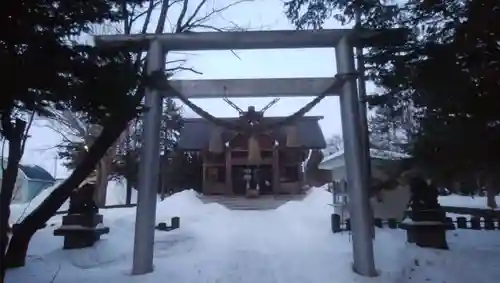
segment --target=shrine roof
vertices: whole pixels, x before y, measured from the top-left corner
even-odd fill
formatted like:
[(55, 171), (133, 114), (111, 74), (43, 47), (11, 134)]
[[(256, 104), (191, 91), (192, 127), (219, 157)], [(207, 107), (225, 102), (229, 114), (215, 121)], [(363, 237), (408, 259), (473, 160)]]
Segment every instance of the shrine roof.
[[(214, 130), (216, 130), (217, 126), (210, 122), (202, 118), (184, 118), (184, 127), (180, 130), (179, 148), (186, 151), (199, 151), (207, 147), (210, 141), (211, 135)], [(321, 149), (326, 147), (325, 139), (322, 131), (318, 123), (318, 121), (324, 117), (318, 116), (306, 116), (297, 120), (296, 125), (298, 129), (300, 141), (304, 148), (315, 149)], [(285, 128), (280, 128), (272, 134), (279, 143), (286, 141), (286, 132)], [(223, 140), (228, 141), (233, 135), (233, 133), (227, 132), (223, 134)], [(267, 121), (280, 120), (286, 117), (263, 117)], [(222, 120), (229, 121), (237, 121), (238, 118), (231, 117), (233, 118), (221, 118)]]

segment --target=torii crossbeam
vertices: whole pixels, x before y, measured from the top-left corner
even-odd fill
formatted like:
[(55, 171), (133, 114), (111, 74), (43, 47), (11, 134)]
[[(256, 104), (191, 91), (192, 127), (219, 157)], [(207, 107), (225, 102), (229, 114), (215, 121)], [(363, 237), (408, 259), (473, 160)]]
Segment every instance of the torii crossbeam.
[[(168, 84), (175, 90), (190, 98), (289, 96), (316, 96), (327, 91), (331, 95), (339, 95), (344, 139), (346, 172), (351, 210), (351, 226), (353, 241), (354, 270), (364, 276), (376, 276), (372, 238), (372, 218), (367, 185), (363, 161), (363, 150), (362, 130), (360, 120), (360, 107), (355, 76), (341, 84), (336, 84), (333, 78), (260, 79), (236, 80), (201, 80), (169, 81)], [(124, 47), (136, 52), (148, 51), (147, 64), (147, 73), (151, 74), (165, 68), (165, 52), (179, 50), (217, 50), (250, 49), (305, 48), (335, 47), (338, 74), (353, 74), (355, 70), (353, 47), (365, 46), (366, 40), (380, 35), (382, 31), (342, 29), (329, 29), (331, 30), (305, 31), (277, 30), (273, 31), (211, 32), (168, 34), (124, 35), (95, 36), (96, 45), (104, 47)], [(144, 143), (142, 149), (139, 176), (138, 198), (134, 245), (133, 274), (143, 274), (153, 271), (154, 231), (156, 207), (156, 197), (159, 168), (159, 138), (162, 94), (156, 89), (148, 88), (145, 98), (145, 106), (150, 109), (144, 116)], [(390, 30), (383, 33), (391, 32), (400, 34), (400, 30)]]

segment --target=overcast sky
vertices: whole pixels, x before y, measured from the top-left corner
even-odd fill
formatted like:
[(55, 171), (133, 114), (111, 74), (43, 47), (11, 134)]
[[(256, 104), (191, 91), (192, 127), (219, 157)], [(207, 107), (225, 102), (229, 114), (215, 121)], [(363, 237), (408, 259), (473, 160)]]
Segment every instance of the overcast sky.
[[(321, 49), (292, 49), (235, 51), (238, 57), (228, 51), (192, 52), (172, 55), (169, 59), (187, 58), (189, 66), (193, 67), (204, 75), (187, 72), (179, 73), (175, 79), (273, 78), (282, 77), (332, 77), (336, 72), (334, 50), (330, 48)], [(253, 29), (295, 29), (284, 16), (282, 0), (257, 0), (250, 3), (244, 3), (234, 7), (227, 11), (220, 17), (215, 18), (209, 23), (215, 26), (228, 26), (231, 21), (243, 27), (249, 27)], [(53, 147), (61, 141), (60, 135), (43, 126), (44, 121), (37, 121), (30, 132), (31, 136), (27, 144), (22, 163), (27, 164), (35, 164), (41, 166), (59, 178), (67, 176), (69, 173), (56, 158), (56, 151)], [(320, 123), (325, 137), (335, 134), (341, 134), (340, 112), (338, 98), (329, 96), (320, 103), (306, 115), (324, 116)], [(279, 116), (288, 115), (294, 112), (310, 101), (313, 97), (283, 98), (265, 113), (269, 116)], [(236, 116), (237, 112), (221, 99), (199, 99), (194, 102), (214, 115), (219, 117)], [(243, 109), (253, 104), (258, 109), (273, 99), (243, 98), (245, 99), (230, 99)], [(340, 24), (332, 21), (326, 24), (324, 28), (341, 28)], [(184, 116), (189, 117), (196, 117), (195, 113), (184, 107)], [(217, 1), (209, 0), (219, 7), (232, 0), (221, 0)], [(170, 21), (176, 21), (175, 10), (170, 17)], [(369, 85), (368, 92), (374, 89)], [(195, 4), (199, 1), (191, 1)], [(209, 10), (214, 6), (210, 5)]]

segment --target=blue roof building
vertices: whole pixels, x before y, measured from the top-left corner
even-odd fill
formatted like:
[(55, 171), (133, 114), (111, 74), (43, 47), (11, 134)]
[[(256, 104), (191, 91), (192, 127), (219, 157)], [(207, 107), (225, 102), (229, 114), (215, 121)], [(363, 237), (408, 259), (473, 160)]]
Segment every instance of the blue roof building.
[[(25, 203), (30, 201), (40, 193), (40, 192), (53, 185), (56, 181), (54, 177), (51, 174), (41, 167), (36, 165), (22, 165), (20, 164), (17, 178), (14, 190), (13, 196), (12, 203)], [(1, 189), (1, 182), (3, 178), (3, 170), (0, 170), (0, 191)], [(5, 166), (6, 164), (5, 160), (4, 162)]]

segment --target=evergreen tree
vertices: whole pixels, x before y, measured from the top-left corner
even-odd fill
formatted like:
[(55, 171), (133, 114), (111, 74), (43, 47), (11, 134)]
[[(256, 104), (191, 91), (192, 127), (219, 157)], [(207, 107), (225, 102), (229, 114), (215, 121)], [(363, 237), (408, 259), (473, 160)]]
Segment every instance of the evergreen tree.
[[(22, 113), (36, 113), (40, 115), (50, 115), (47, 106), (68, 105), (75, 111), (86, 113), (89, 119), (95, 122), (106, 120), (111, 116), (129, 119), (135, 115), (137, 103), (126, 94), (138, 83), (138, 77), (130, 62), (128, 54), (114, 50), (102, 51), (85, 44), (81, 44), (72, 39), (86, 32), (92, 24), (117, 21), (122, 18), (122, 12), (114, 7), (124, 2), (103, 0), (90, 1), (35, 1), (8, 1), (0, 11), (0, 60), (3, 66), (8, 68), (7, 77), (3, 85), (4, 91), (0, 99), (1, 134), (9, 143), (9, 153), (8, 164), (4, 171), (0, 196), (1, 234), (1, 263), (2, 281), (6, 265), (17, 265), (16, 260), (24, 261), (27, 245), (16, 253), (10, 248), (16, 245), (17, 236), (24, 226), (13, 230), (13, 235), (6, 258), (8, 221), (10, 212), (9, 206), (22, 152), (21, 144), (25, 131), (27, 121), (23, 119)], [(29, 230), (36, 230), (41, 224), (31, 224)], [(96, 163), (88, 162), (89, 172)], [(119, 107), (114, 101), (123, 101)], [(30, 234), (25, 234), (23, 239), (29, 238)], [(143, 1), (130, 1), (138, 4)]]
[[(395, 152), (409, 152), (411, 143), (410, 138), (416, 126), (411, 119), (410, 115), (406, 115), (398, 113), (394, 113), (391, 108), (382, 106), (374, 106), (373, 113), (369, 116), (368, 123), (370, 142), (370, 147), (375, 149), (392, 151)], [(403, 111), (413, 111), (409, 109)]]
[(491, 0), (409, 1), (391, 6), (396, 2), (364, 0), (351, 1), (329, 0), (291, 0), (286, 3), (287, 15), (300, 28), (310, 27), (319, 28), (327, 18), (333, 17), (346, 23), (352, 19), (357, 8), (363, 14), (361, 26), (370, 29), (398, 27), (407, 28), (408, 32), (406, 40), (402, 42), (390, 41), (385, 45), (369, 49), (366, 56), (368, 75), (383, 91), (371, 99), (372, 104), (391, 108), (394, 113), (402, 113), (401, 109), (410, 103), (417, 111), (411, 116), (417, 126), (410, 136), (411, 151), (416, 163), (434, 178), (459, 181), (464, 177), (479, 176), (489, 190), (488, 205), (495, 208), (493, 187), (498, 183), (497, 173), (500, 162), (500, 150), (498, 146), (500, 139), (500, 97), (496, 94), (500, 77), (500, 47), (497, 43), (500, 38), (500, 2)]
[[(160, 150), (159, 154), (161, 163), (160, 175), (159, 177), (161, 181), (158, 190), (159, 193), (177, 191), (182, 188), (184, 178), (189, 177), (186, 173), (191, 159), (189, 155), (178, 152), (177, 145), (182, 124), (181, 107), (178, 107), (173, 99), (167, 98), (163, 103), (162, 116), (160, 126)], [(120, 176), (125, 177), (132, 187), (137, 188), (137, 177), (140, 159), (140, 151), (143, 145), (142, 136), (143, 125), (140, 118), (134, 127), (134, 134), (129, 142), (134, 144), (133, 150), (124, 151), (119, 155), (112, 172), (113, 176)]]

